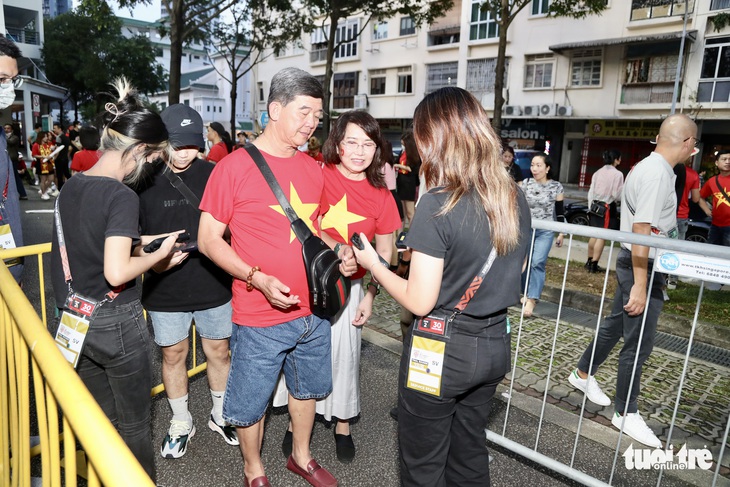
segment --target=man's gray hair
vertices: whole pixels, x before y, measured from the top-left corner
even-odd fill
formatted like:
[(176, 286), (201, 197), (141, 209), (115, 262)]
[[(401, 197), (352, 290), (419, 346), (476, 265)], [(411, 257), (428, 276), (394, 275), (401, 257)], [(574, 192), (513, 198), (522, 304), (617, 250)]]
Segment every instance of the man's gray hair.
[(305, 96), (319, 99), (323, 99), (323, 89), (321, 83), (313, 76), (307, 72), (297, 68), (289, 67), (278, 72), (272, 79), (269, 96), (267, 102), (267, 107), (274, 102), (279, 102), (283, 107), (292, 101), (298, 96)]

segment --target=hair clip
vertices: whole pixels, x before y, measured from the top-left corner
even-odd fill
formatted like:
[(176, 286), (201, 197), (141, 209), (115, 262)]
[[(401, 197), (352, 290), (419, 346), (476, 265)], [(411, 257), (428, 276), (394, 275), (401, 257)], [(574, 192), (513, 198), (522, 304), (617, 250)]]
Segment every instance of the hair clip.
[(115, 122), (116, 120), (120, 115), (124, 113), (125, 112), (120, 112), (118, 108), (114, 103), (109, 102), (105, 104), (105, 110), (115, 116), (114, 117), (113, 120), (107, 124), (107, 126)]

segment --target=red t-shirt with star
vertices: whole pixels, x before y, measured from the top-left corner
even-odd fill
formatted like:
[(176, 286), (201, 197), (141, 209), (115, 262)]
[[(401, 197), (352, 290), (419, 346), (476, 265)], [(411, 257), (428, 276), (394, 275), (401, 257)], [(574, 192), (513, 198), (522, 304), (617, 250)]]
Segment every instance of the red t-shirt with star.
[[(326, 211), (321, 224), (323, 231), (338, 242), (350, 245), (350, 238), (353, 233), (363, 233), (367, 236), (368, 240), (372, 240), (376, 234), (381, 235), (389, 234), (400, 228), (401, 222), (394, 198), (387, 188), (375, 188), (367, 180), (355, 181), (347, 178), (337, 169), (336, 165), (328, 164), (324, 167), (325, 183), (321, 206)], [(350, 278), (357, 279), (364, 277), (366, 270), (359, 266), (357, 271)]]
[(685, 219), (689, 217), (689, 196), (692, 189), (700, 189), (700, 181), (698, 173), (689, 167), (686, 167), (686, 175), (685, 184), (681, 200), (678, 203), (677, 218)]
[[(713, 197), (712, 206), (712, 224), (720, 227), (730, 226), (730, 202), (722, 194), (717, 185), (717, 180), (714, 175), (704, 183), (699, 195), (703, 198)], [(720, 183), (725, 193), (730, 195), (730, 175), (728, 176), (719, 176)]]
[[(264, 327), (284, 323), (310, 314), (308, 284), (303, 262), (301, 244), (290, 228), (290, 223), (258, 168), (245, 150), (238, 150), (223, 158), (215, 167), (209, 179), (201, 202), (200, 209), (211, 214), (217, 221), (228, 224), (231, 234), (231, 246), (244, 262), (252, 266), (259, 266), (263, 272), (277, 278), (290, 289), (290, 295), (299, 295), (300, 304), (285, 310), (274, 308), (260, 290), (246, 291), (246, 281), (233, 279), (233, 322), (239, 325), (255, 327)], [(324, 184), (323, 173), (317, 162), (307, 155), (298, 151), (292, 158), (280, 158), (269, 155), (261, 151), (289, 202), (300, 218), (306, 222), (314, 232), (318, 234), (317, 218), (322, 212), (320, 206)]]

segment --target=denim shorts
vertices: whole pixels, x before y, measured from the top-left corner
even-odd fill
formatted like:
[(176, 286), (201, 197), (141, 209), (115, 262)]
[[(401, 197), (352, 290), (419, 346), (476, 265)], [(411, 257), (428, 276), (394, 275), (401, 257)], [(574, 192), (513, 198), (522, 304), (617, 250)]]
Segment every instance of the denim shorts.
[(154, 331), (154, 339), (157, 346), (165, 347), (174, 345), (188, 338), (191, 325), (194, 318), (197, 331), (202, 338), (214, 340), (226, 339), (231, 336), (232, 326), (232, 309), (230, 301), (220, 306), (208, 309), (186, 312), (169, 312), (149, 311)]
[(256, 424), (264, 415), (283, 366), (287, 387), (293, 397), (300, 400), (324, 398), (330, 394), (332, 389), (331, 338), (330, 321), (310, 315), (277, 325), (266, 327), (251, 327), (234, 325), (230, 343), (231, 363), (223, 405), (223, 417), (230, 424), (244, 427)]

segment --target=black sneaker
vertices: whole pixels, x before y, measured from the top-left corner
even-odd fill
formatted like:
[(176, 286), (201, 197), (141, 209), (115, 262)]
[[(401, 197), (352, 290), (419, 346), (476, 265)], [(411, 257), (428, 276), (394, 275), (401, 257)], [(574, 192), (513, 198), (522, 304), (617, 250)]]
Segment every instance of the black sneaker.
[(220, 425), (215, 422), (212, 415), (211, 416), (208, 425), (211, 430), (220, 434), (228, 445), (237, 446), (239, 445), (239, 441), (237, 436), (235, 427), (228, 424)]
[(336, 445), (336, 452), (338, 460), (344, 463), (350, 463), (354, 458), (356, 453), (356, 449), (351, 435), (345, 435), (337, 434), (335, 430), (334, 436)]
[(592, 263), (592, 258), (588, 258), (584, 266), (585, 269), (590, 272)]

